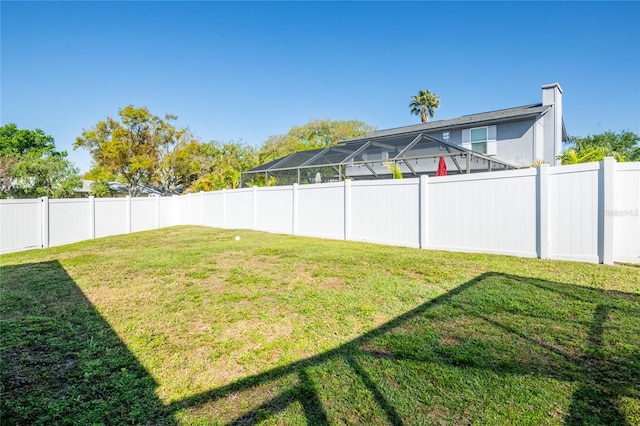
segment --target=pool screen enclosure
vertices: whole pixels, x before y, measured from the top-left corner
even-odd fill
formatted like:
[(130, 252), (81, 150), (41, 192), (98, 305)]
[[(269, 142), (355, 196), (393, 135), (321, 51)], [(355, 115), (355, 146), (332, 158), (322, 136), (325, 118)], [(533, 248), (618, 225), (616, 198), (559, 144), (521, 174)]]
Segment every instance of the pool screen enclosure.
[(442, 157), (449, 175), (516, 169), (520, 167), (499, 160), (435, 138), (420, 132), (413, 132), (404, 134), (366, 138), (344, 142), (330, 147), (297, 152), (254, 168), (242, 173), (242, 186), (247, 186), (257, 177), (264, 178), (264, 182), (273, 182), (277, 185), (302, 184), (341, 181), (345, 179), (362, 180), (393, 178), (393, 169), (400, 170), (403, 177), (415, 177), (421, 175), (435, 176)]

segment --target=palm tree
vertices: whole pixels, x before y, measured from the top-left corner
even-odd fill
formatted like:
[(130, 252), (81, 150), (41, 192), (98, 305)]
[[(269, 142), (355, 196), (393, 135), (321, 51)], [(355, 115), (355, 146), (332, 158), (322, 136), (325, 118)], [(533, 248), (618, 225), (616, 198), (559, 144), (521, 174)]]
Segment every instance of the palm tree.
[(439, 97), (438, 95), (427, 90), (420, 90), (417, 96), (413, 94), (411, 104), (410, 102), (411, 113), (417, 115), (421, 116), (422, 123), (426, 123), (429, 117), (433, 118), (435, 110), (439, 108)]

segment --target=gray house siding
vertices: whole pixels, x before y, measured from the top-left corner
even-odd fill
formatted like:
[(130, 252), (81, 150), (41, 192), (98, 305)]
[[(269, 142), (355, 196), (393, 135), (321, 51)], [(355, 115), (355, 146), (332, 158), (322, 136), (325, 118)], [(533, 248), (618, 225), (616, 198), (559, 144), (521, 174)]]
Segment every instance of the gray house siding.
[[(427, 132), (426, 134), (429, 136), (439, 140), (443, 140), (449, 143), (461, 146), (462, 136), (462, 129), (454, 129), (450, 130), (441, 131), (433, 132)], [(449, 140), (445, 140), (443, 133), (449, 133)]]
[[(536, 121), (533, 117), (529, 119), (499, 123), (487, 123), (487, 125), (496, 125), (497, 134), (496, 151), (495, 157), (503, 161), (516, 165), (530, 165), (535, 161), (534, 142), (534, 125)], [(429, 136), (455, 145), (462, 146), (462, 128), (458, 128), (425, 133)], [(478, 123), (464, 129), (469, 129), (477, 127), (484, 127), (483, 123)], [(445, 140), (445, 133), (448, 133), (449, 139)]]
[(534, 161), (534, 131), (533, 131), (535, 120), (529, 120), (497, 124), (497, 151), (496, 156), (502, 160), (517, 165), (531, 165)]

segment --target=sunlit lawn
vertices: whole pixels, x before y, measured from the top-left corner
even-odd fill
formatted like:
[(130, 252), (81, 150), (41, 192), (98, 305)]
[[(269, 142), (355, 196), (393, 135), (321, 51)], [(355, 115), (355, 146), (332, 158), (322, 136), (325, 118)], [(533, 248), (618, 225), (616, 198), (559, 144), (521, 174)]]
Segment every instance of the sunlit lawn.
[(180, 227), (91, 241), (62, 247), (0, 256), (1, 424), (407, 424), (640, 424), (640, 267), (625, 265), (609, 266), (485, 255), (461, 254), (197, 227)]

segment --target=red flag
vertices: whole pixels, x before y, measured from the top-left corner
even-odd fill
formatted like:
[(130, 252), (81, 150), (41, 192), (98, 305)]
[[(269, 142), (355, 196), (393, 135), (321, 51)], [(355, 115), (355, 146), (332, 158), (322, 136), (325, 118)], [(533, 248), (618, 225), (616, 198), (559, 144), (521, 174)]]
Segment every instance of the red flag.
[(439, 160), (439, 164), (436, 172), (436, 176), (446, 176), (447, 174), (447, 170), (446, 163), (444, 157), (441, 156)]

